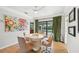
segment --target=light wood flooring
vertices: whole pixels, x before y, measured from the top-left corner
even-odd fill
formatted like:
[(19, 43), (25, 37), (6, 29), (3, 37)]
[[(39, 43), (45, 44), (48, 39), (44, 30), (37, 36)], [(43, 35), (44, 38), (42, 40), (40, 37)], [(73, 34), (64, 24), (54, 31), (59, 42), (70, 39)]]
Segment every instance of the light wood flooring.
[(66, 45), (63, 44), (65, 43), (57, 42), (53, 42), (53, 45), (54, 53), (68, 53)]
[[(53, 47), (54, 53), (68, 53), (68, 52), (65, 45), (63, 44), (65, 43), (57, 42), (53, 42)], [(14, 45), (0, 50), (0, 53), (18, 53), (19, 51), (19, 45), (17, 44)]]

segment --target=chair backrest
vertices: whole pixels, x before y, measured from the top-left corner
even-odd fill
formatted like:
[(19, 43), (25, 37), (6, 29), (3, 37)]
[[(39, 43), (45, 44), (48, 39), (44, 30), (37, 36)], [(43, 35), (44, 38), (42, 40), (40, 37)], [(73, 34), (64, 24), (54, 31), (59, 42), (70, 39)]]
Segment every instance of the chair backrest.
[(25, 39), (22, 37), (18, 37), (18, 42), (22, 53), (23, 52), (27, 52)]
[(49, 42), (49, 45), (53, 44), (52, 43), (53, 38), (50, 36), (49, 36), (47, 41)]

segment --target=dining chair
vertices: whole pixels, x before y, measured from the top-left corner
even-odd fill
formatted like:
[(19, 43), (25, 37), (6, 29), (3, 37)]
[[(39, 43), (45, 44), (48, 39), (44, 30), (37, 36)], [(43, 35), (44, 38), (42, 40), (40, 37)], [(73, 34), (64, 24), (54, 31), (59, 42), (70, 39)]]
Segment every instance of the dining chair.
[(18, 42), (20, 47), (20, 51), (24, 53), (26, 52), (30, 52), (32, 49), (32, 44), (30, 43), (26, 43), (26, 40), (22, 37), (18, 37)]
[(36, 40), (32, 41), (33, 45), (33, 51), (36, 53), (40, 53), (41, 47), (41, 41), (42, 40), (38, 39), (35, 41)]
[(50, 37), (49, 35), (48, 40), (43, 41), (42, 44), (42, 45), (46, 47), (45, 52), (47, 53), (52, 51), (49, 51), (53, 49), (51, 47), (53, 39), (51, 35)]

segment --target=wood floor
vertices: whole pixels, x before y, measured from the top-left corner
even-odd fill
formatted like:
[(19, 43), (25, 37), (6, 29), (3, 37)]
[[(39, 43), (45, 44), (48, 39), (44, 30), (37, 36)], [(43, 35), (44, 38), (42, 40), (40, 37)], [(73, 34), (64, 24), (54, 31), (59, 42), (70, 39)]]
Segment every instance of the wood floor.
[[(68, 53), (68, 52), (65, 45), (64, 44), (64, 43), (57, 42), (53, 42), (53, 47), (54, 53)], [(5, 48), (1, 50), (0, 49), (0, 53), (18, 53), (19, 51), (19, 45), (18, 44)]]
[(65, 43), (57, 42), (53, 42), (53, 45), (54, 53), (68, 53), (67, 48), (64, 44)]

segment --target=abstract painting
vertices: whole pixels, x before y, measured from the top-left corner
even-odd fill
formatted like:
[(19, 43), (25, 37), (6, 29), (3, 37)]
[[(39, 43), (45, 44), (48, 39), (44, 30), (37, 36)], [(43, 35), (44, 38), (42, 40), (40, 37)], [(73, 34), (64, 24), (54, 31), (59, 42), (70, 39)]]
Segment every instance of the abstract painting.
[(26, 29), (27, 29), (28, 25), (27, 27), (28, 21), (27, 23), (26, 19), (15, 17), (10, 16), (6, 16), (4, 17), (5, 21), (5, 32), (11, 32), (18, 31), (22, 31)]

